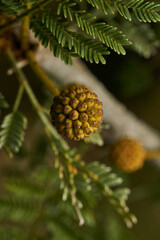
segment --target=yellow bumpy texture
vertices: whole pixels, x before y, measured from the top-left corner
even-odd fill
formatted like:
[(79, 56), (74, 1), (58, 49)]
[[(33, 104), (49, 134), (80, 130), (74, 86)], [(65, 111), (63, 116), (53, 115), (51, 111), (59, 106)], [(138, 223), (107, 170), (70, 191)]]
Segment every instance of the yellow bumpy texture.
[(115, 166), (124, 171), (125, 172), (133, 172), (139, 169), (143, 166), (145, 160), (145, 156), (146, 154), (144, 149), (140, 143), (136, 140), (128, 138), (124, 138), (119, 140), (114, 144), (111, 146), (109, 155), (110, 157), (111, 162), (115, 164)]
[(75, 140), (79, 140), (89, 136), (92, 133), (96, 132), (97, 129), (102, 122), (103, 115), (102, 104), (98, 99), (97, 94), (93, 93), (84, 87), (80, 87), (76, 86), (71, 86), (62, 90), (59, 95), (54, 98), (50, 113), (51, 115), (53, 125), (57, 128), (58, 132), (71, 139)]

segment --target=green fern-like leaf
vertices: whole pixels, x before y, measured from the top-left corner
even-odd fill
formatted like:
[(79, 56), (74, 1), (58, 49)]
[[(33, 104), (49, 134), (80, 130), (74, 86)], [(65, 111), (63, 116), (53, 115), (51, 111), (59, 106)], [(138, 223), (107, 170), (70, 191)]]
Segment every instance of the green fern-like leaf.
[(96, 144), (99, 146), (103, 146), (104, 144), (103, 140), (99, 132), (95, 132), (97, 133), (93, 133), (87, 138), (83, 140), (87, 143), (91, 143)]
[(117, 10), (121, 16), (122, 16), (126, 19), (130, 21), (132, 20), (131, 14), (128, 7), (124, 4), (123, 5), (123, 1), (112, 1), (114, 2), (114, 6)]
[(111, 188), (117, 186), (122, 183), (122, 179), (118, 177), (117, 176), (116, 174), (112, 173), (110, 168), (104, 165), (97, 162), (93, 162), (88, 164), (86, 166), (89, 171), (89, 173), (93, 180), (93, 184), (95, 184), (103, 193), (108, 199), (109, 201), (115, 208), (121, 216), (122, 216), (128, 227), (131, 227), (133, 223), (136, 223), (136, 218), (130, 213), (126, 204), (126, 200), (128, 199), (128, 195), (130, 191), (127, 189), (120, 188), (115, 191)]
[(86, 192), (90, 192), (92, 189), (91, 182), (92, 181), (84, 176), (78, 175), (76, 176), (75, 177), (75, 185), (77, 189), (77, 191), (84, 192), (82, 193)]
[(150, 24), (141, 23), (135, 24), (132, 22), (124, 22), (121, 24), (121, 28), (126, 32), (128, 36), (131, 40), (133, 42), (132, 46), (133, 50), (137, 52), (140, 55), (146, 58), (148, 58), (155, 54), (156, 50), (156, 48), (160, 46), (160, 41), (157, 37), (153, 29), (150, 25)]
[(121, 188), (114, 191), (114, 197), (118, 199), (118, 201), (123, 202), (125, 202), (128, 198), (129, 193), (130, 195), (130, 190), (127, 188)]
[(111, 6), (110, 1), (104, 0), (87, 0), (88, 3), (92, 5), (92, 6), (97, 8), (98, 9), (102, 9), (106, 15), (108, 14), (108, 10), (109, 8), (111, 12), (114, 13), (114, 12)]
[(105, 47), (100, 43), (95, 41), (80, 34), (73, 32), (67, 30), (66, 27), (68, 24), (67, 22), (59, 22), (60, 18), (56, 17), (54, 14), (50, 14), (46, 11), (43, 15), (42, 19), (42, 23), (50, 30), (57, 39), (60, 45), (61, 43), (62, 47), (67, 46), (69, 50), (74, 49), (75, 53), (77, 54), (83, 58), (87, 61), (99, 63), (100, 62), (104, 64), (106, 63), (105, 59), (104, 59), (103, 55), (109, 54), (109, 53)]
[(1, 127), (2, 129), (0, 133), (0, 148), (5, 147), (6, 150), (12, 153), (13, 152), (18, 152), (21, 146), (24, 139), (24, 131), (27, 125), (27, 120), (25, 116), (22, 113), (18, 112), (15, 112), (11, 113), (5, 117)]
[(38, 204), (32, 201), (32, 202), (27, 201), (22, 198), (17, 198), (9, 196), (2, 196), (4, 197), (0, 197), (0, 219), (9, 219), (15, 221), (21, 221), (28, 222), (35, 217), (37, 211), (38, 205)]
[(80, 230), (76, 229), (76, 226), (72, 224), (69, 224), (60, 219), (57, 219), (55, 222), (54, 218), (52, 221), (48, 222), (48, 225), (47, 223), (48, 228), (55, 238), (55, 239), (60, 240), (64, 238), (65, 235), (65, 240), (91, 240), (89, 236), (84, 236)]
[(20, 14), (22, 11), (23, 10), (25, 9), (24, 1), (20, 0), (0, 0), (0, 10), (5, 14), (8, 16), (12, 16)]
[(58, 41), (50, 31), (40, 22), (36, 21), (37, 22), (32, 21), (30, 25), (30, 27), (34, 33), (36, 38), (37, 36), (38, 38), (41, 43), (45, 48), (49, 46), (48, 45), (50, 46), (50, 51), (52, 51), (54, 56), (57, 57), (59, 57), (60, 56), (62, 61), (63, 61), (67, 64), (72, 65), (72, 58), (70, 57), (74, 56), (72, 57), (76, 56), (74, 52), (71, 50), (70, 50), (58, 43)]
[(100, 41), (104, 43), (107, 47), (109, 47), (119, 54), (121, 54), (125, 55), (125, 51), (123, 47), (123, 45), (129, 45), (131, 44), (125, 36), (121, 31), (117, 31), (117, 28), (106, 24), (107, 23), (92, 23), (96, 18), (96, 17), (84, 11), (73, 10), (72, 8), (77, 4), (75, 3), (70, 3), (70, 1), (69, 0), (65, 0), (58, 5), (57, 12), (58, 16), (62, 11), (63, 13), (65, 18), (69, 17), (70, 20), (73, 21), (73, 16), (74, 16), (77, 23), (80, 28), (84, 31), (84, 30), (95, 39), (97, 37), (98, 37)]
[(156, 4), (153, 2), (148, 2), (141, 0), (132, 0), (127, 3), (123, 5), (124, 4), (116, 3), (115, 4), (115, 5), (120, 14), (125, 17), (125, 18), (129, 20), (128, 16), (127, 18), (127, 13), (125, 16), (124, 12), (125, 12), (124, 8), (127, 9), (132, 9), (132, 11), (135, 16), (139, 21), (144, 22), (155, 22), (160, 21), (160, 15), (156, 12), (160, 11), (160, 4)]
[(57, 10), (57, 15), (60, 15), (62, 11), (65, 18), (69, 17), (71, 21), (73, 21), (73, 17), (75, 14), (76, 13), (81, 13), (82, 11), (82, 13), (86, 12), (84, 10), (80, 11), (81, 10), (75, 11), (73, 11), (72, 8), (73, 7), (77, 5), (75, 2), (70, 2), (70, 0), (63, 0), (65, 1), (61, 1), (58, 5)]
[[(95, 36), (98, 36), (99, 40), (101, 41), (109, 47), (119, 54), (121, 54), (125, 55), (126, 52), (125, 51), (123, 47), (123, 45), (129, 45), (131, 44), (122, 33), (121, 31), (117, 31), (117, 28), (106, 24), (107, 23), (99, 23), (89, 24), (91, 23), (87, 21), (82, 19), (79, 19), (79, 21), (81, 24), (81, 28), (85, 28), (86, 32), (91, 35), (95, 38)], [(78, 16), (76, 17), (78, 18)]]
[(0, 91), (0, 115), (1, 113), (1, 109), (4, 108), (8, 108), (8, 104), (5, 100), (4, 97)]
[(13, 179), (9, 179), (5, 184), (6, 189), (11, 193), (15, 195), (14, 196), (18, 197), (22, 197), (26, 199), (37, 200), (41, 200), (45, 198), (47, 193), (44, 185), (40, 185), (32, 182), (28, 180), (19, 178), (11, 178)]
[(139, 21), (144, 22), (155, 22), (160, 21), (160, 16), (158, 12), (160, 11), (160, 4), (156, 4), (153, 2), (149, 2), (142, 0), (132, 0), (128, 1), (120, 0), (109, 0), (111, 1), (105, 0), (88, 0), (86, 1), (92, 5), (92, 6), (97, 8), (97, 9), (101, 8), (104, 12), (106, 15), (108, 11), (109, 8), (113, 14), (114, 12), (114, 7), (120, 14), (120, 15), (130, 21), (132, 20), (131, 11)]
[(39, 183), (43, 185), (43, 184), (47, 184), (50, 185), (55, 184), (58, 179), (59, 181), (58, 177), (58, 173), (57, 169), (53, 168), (49, 168), (42, 166), (44, 167), (42, 167), (37, 171), (36, 172), (33, 176), (33, 181), (39, 182)]
[(25, 0), (26, 3), (31, 4), (35, 4), (41, 2), (41, 0)]
[(24, 229), (21, 229), (17, 227), (11, 227), (13, 226), (8, 227), (4, 226), (2, 227), (0, 227), (0, 232), (1, 240), (17, 240), (24, 239), (25, 235)]
[(98, 64), (100, 62), (103, 64), (107, 63), (106, 62), (105, 57), (104, 59), (103, 55), (108, 55), (110, 52), (101, 44), (100, 43), (93, 40), (92, 39), (84, 38), (84, 36), (77, 33), (70, 32), (71, 35), (73, 40), (73, 44), (75, 52), (79, 54), (82, 58), (85, 58), (85, 60), (90, 62), (91, 63), (95, 62), (96, 63)]

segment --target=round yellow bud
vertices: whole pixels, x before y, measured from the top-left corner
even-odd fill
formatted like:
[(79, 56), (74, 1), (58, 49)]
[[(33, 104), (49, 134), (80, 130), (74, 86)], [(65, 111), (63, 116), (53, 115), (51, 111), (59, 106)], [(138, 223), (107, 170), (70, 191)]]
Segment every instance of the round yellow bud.
[(145, 159), (146, 152), (145, 151), (142, 145), (137, 140), (129, 138), (123, 138), (114, 143), (111, 147), (109, 153), (109, 157), (111, 162), (118, 168), (125, 172), (133, 172), (139, 169), (143, 166)]
[(102, 103), (98, 99), (97, 94), (93, 93), (86, 88), (78, 85), (73, 86), (75, 85), (64, 88), (60, 93), (58, 97), (57, 95), (53, 100), (53, 103), (51, 107), (51, 112), (50, 110), (53, 125), (57, 128), (58, 132), (64, 135), (70, 139), (76, 140), (80, 140), (88, 136), (96, 131), (102, 122), (103, 116)]

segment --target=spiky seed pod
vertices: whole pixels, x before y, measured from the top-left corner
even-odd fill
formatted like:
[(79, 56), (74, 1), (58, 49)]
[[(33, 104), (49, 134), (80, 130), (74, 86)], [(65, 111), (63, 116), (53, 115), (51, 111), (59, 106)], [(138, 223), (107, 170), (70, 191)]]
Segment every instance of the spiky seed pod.
[(109, 157), (111, 162), (118, 168), (124, 171), (125, 172), (133, 172), (139, 169), (143, 166), (145, 159), (146, 152), (145, 151), (142, 145), (137, 140), (128, 138), (124, 138), (119, 140), (111, 146), (109, 153)]
[(69, 87), (62, 90), (59, 95), (54, 98), (50, 113), (51, 115), (53, 125), (57, 128), (58, 132), (71, 139), (75, 140), (79, 140), (89, 136), (92, 133), (96, 132), (97, 129), (102, 122), (103, 115), (102, 104), (98, 99), (97, 94), (93, 93), (84, 87), (73, 86), (69, 86)]
[(90, 90), (87, 86), (77, 82), (76, 83), (72, 82), (73, 83), (69, 83), (66, 87), (65, 85), (61, 90), (64, 90), (71, 87), (77, 87), (88, 88), (89, 92)]

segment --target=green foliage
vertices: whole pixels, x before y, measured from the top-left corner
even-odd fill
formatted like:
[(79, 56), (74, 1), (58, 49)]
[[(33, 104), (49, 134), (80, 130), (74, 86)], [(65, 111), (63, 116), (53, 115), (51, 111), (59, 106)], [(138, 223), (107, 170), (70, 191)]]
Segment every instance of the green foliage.
[(72, 61), (71, 57), (75, 55), (73, 51), (61, 46), (58, 42), (58, 41), (53, 35), (51, 31), (45, 27), (43, 23), (39, 22), (32, 21), (30, 25), (31, 28), (35, 35), (35, 37), (39, 37), (38, 38), (41, 43), (45, 48), (49, 45), (50, 49), (53, 53), (55, 57), (59, 57), (60, 56), (62, 61), (63, 61), (67, 64), (72, 65)]
[(103, 137), (102, 139), (101, 133), (103, 130), (107, 130), (109, 129), (109, 125), (107, 124), (101, 124), (96, 132), (91, 134), (88, 138), (84, 138), (84, 142), (89, 143), (95, 144), (99, 146), (103, 146), (104, 144)]
[(1, 240), (12, 240), (23, 239), (24, 237), (24, 229), (20, 229), (17, 227), (12, 227), (14, 228), (8, 227), (0, 227), (0, 232)]
[(6, 15), (10, 17), (10, 16), (14, 16), (15, 15), (20, 14), (23, 9), (24, 5), (24, 2), (21, 0), (0, 0), (0, 10), (4, 12)]
[[(141, 25), (135, 26), (131, 26), (129, 33), (130, 37), (134, 43), (132, 46), (133, 49), (140, 55), (146, 58), (148, 58), (152, 56), (156, 52), (156, 48), (160, 46), (160, 42), (155, 33), (149, 24), (147, 25), (148, 24), (143, 25), (145, 24)], [(144, 37), (145, 34), (145, 39)]]
[[(105, 47), (109, 47), (117, 53), (125, 55), (126, 52), (124, 48), (125, 45), (130, 45), (131, 43), (123, 33), (122, 31), (119, 31), (117, 27), (106, 23), (106, 21), (110, 22), (106, 17), (104, 22), (99, 21), (96, 17), (97, 14), (88, 13), (89, 8), (83, 9), (82, 1), (76, 2), (65, 0), (61, 1), (59, 0), (58, 3), (57, 9), (49, 13), (43, 8), (38, 12), (39, 17), (36, 19), (32, 16), (31, 28), (44, 47), (50, 46), (50, 49), (56, 57), (60, 57), (67, 64), (72, 64), (72, 57), (80, 57), (85, 58), (86, 61), (99, 63), (100, 62), (104, 64), (106, 62), (103, 55), (110, 54)], [(102, 9), (105, 14), (112, 13), (116, 18), (117, 12), (127, 20), (132, 21), (132, 14), (141, 22), (155, 22), (160, 21), (160, 16), (158, 12), (160, 11), (160, 4), (156, 4), (153, 2), (149, 2), (142, 0), (132, 0), (128, 1), (124, 0), (86, 0), (93, 8)], [(26, 4), (28, 3), (32, 4), (34, 9), (33, 13), (40, 9), (40, 5), (45, 5), (52, 1), (48, 0), (45, 4), (45, 2), (30, 0), (25, 1), (19, 0), (8, 0), (10, 1), (1, 0), (0, 6), (1, 11), (10, 16), (17, 16), (26, 11)], [(77, 27), (81, 29), (82, 33), (77, 33)], [(137, 51), (142, 52), (138, 47), (135, 47)], [(43, 14), (42, 20), (42, 24), (39, 18)], [(70, 22), (76, 23), (77, 24), (72, 26)], [(73, 26), (73, 31), (69, 30)], [(62, 20), (66, 17), (66, 21)], [(145, 40), (145, 36), (141, 38)], [(147, 31), (144, 32), (147, 36)]]
[(40, 3), (41, 0), (25, 0), (25, 2), (29, 4), (33, 4)]
[(24, 13), (27, 9), (27, 4), (36, 4), (40, 3), (40, 0), (0, 0), (0, 11), (2, 11), (5, 15), (9, 17), (18, 16)]
[(8, 108), (8, 104), (5, 100), (4, 97), (0, 91), (0, 115), (1, 113), (1, 109), (4, 108)]
[(26, 198), (25, 199), (39, 200), (43, 200), (46, 196), (47, 192), (45, 188), (42, 186), (33, 184), (30, 180), (27, 181), (23, 179), (18, 180), (20, 179), (13, 178), (8, 180), (5, 186), (6, 188), (9, 192), (14, 194), (14, 196)]
[(125, 54), (125, 49), (124, 51), (123, 45), (129, 45), (131, 44), (122, 33), (121, 31), (117, 31), (117, 28), (106, 24), (107, 23), (102, 22), (98, 23), (92, 23), (92, 21), (95, 21), (96, 17), (91, 14), (86, 12), (85, 10), (81, 11), (75, 10), (71, 8), (77, 4), (75, 3), (70, 3), (70, 0), (66, 0), (59, 3), (57, 10), (57, 14), (60, 15), (62, 11), (65, 18), (69, 17), (70, 20), (73, 21), (73, 15), (79, 27), (88, 34), (92, 36), (94, 39), (98, 36), (99, 40), (119, 54)]
[(0, 219), (2, 220), (7, 218), (8, 220), (17, 221), (21, 221), (25, 219), (26, 222), (28, 222), (36, 216), (36, 210), (38, 207), (37, 203), (31, 202), (20, 198), (18, 199), (14, 197), (10, 196), (2, 196), (4, 197), (0, 197)]
[[(69, 0), (59, 1), (57, 9), (57, 16), (55, 13), (43, 12), (42, 23), (44, 24), (40, 24), (34, 25), (34, 33), (37, 29), (37, 33), (36, 35), (45, 47), (49, 44), (46, 43), (50, 42), (51, 47), (49, 48), (53, 51), (55, 56), (61, 55), (61, 59), (68, 64), (72, 64), (71, 56), (79, 56), (92, 63), (93, 62), (99, 63), (100, 62), (104, 64), (106, 61), (102, 56), (109, 53), (97, 40), (97, 39), (101, 42), (106, 46), (112, 49), (119, 54), (126, 54), (124, 47), (124, 45), (130, 45), (131, 43), (122, 32), (117, 30), (117, 27), (109, 25), (104, 22), (96, 22), (96, 16), (89, 13), (85, 10), (77, 10), (77, 3)], [(116, 9), (122, 16), (131, 21), (132, 19), (130, 11), (131, 9), (132, 11), (139, 21), (146, 22), (155, 22), (160, 20), (160, 17), (158, 13), (159, 9), (159, 4), (157, 4), (141, 1), (143, 0), (132, 0), (128, 2), (124, 1), (101, 1), (97, 0), (91, 1), (87, 1), (94, 7), (101, 8), (106, 14), (109, 8), (114, 15)], [(68, 30), (69, 26), (68, 21), (70, 20), (71, 22), (75, 21), (78, 27), (92, 37), (94, 41), (86, 37), (86, 35), (73, 32)], [(62, 19), (60, 16), (63, 15), (67, 20), (65, 23)], [(51, 33), (53, 33), (55, 43), (53, 43), (53, 38), (51, 41)], [(65, 47), (65, 53), (66, 54), (62, 53)], [(51, 31), (46, 31), (45, 27), (49, 30)], [(43, 34), (45, 31), (45, 37)], [(71, 55), (71, 50), (73, 51)]]
[[(60, 22), (61, 18), (57, 17), (53, 14), (49, 14), (48, 10), (47, 12), (43, 14), (42, 19), (42, 23), (36, 21), (36, 23), (32, 22), (31, 23), (31, 27), (35, 33), (35, 36), (38, 36), (39, 39), (45, 47), (47, 47), (49, 42), (50, 42), (50, 49), (52, 49), (52, 39), (56, 39), (54, 40), (57, 41), (57, 48), (53, 50), (55, 56), (56, 55), (55, 53), (59, 54), (60, 50), (65, 49), (69, 52), (71, 52), (71, 50), (76, 57), (76, 55), (80, 56), (88, 61), (93, 62), (99, 63), (99, 61), (103, 63), (104, 65), (105, 61), (105, 60), (102, 55), (104, 54), (108, 54), (108, 53), (105, 47), (101, 44), (92, 40), (93, 39), (85, 38), (83, 35), (73, 32), (67, 30), (66, 27), (69, 24), (66, 22)], [(60, 58), (65, 61), (67, 63), (71, 63), (70, 58), (68, 59), (66, 55), (65, 57), (62, 53)], [(37, 31), (38, 27), (39, 25), (39, 31)], [(42, 29), (42, 25), (43, 27), (43, 32)], [(34, 25), (37, 24), (36, 26)]]
[(6, 151), (12, 156), (12, 152), (18, 152), (21, 146), (24, 139), (24, 131), (27, 125), (27, 120), (25, 116), (22, 113), (18, 112), (14, 112), (12, 113), (11, 113), (5, 117), (3, 122), (1, 126), (2, 129), (0, 133), (0, 148), (5, 147)]
[(137, 222), (136, 221), (136, 220), (135, 216), (134, 216), (128, 212), (128, 208), (125, 203), (128, 197), (129, 192), (130, 193), (129, 189), (124, 188), (113, 191), (111, 188), (117, 186), (122, 183), (122, 179), (116, 176), (116, 174), (112, 173), (110, 168), (102, 164), (100, 164), (97, 162), (92, 162), (86, 166), (89, 171), (91, 171), (92, 176), (95, 176), (93, 175), (94, 173), (96, 177), (97, 175), (97, 180), (93, 182), (96, 184), (98, 188), (100, 188), (102, 192), (108, 199), (111, 204), (117, 209), (118, 213), (122, 216), (128, 227), (131, 227), (133, 223)]
[(133, 43), (131, 47), (133, 51), (137, 52), (140, 56), (147, 58), (149, 58), (157, 52), (157, 49), (160, 45), (160, 41), (156, 33), (150, 24), (141, 23), (137, 22), (126, 22), (124, 19), (119, 25), (124, 33), (126, 33), (129, 38)]
[[(6, 194), (0, 197), (0, 220), (10, 220), (17, 228), (15, 232), (20, 232), (22, 226), (25, 226), (31, 222), (32, 222), (31, 228), (25, 228), (23, 231), (25, 237), (30, 236), (35, 236), (35, 239), (39, 239), (37, 235), (43, 225), (46, 238), (48, 235), (56, 237), (56, 239), (84, 239), (89, 240), (97, 238), (89, 231), (84, 237), (75, 220), (75, 214), (72, 208), (71, 208), (69, 199), (63, 197), (63, 202), (60, 198), (59, 191), (59, 182), (57, 170), (52, 168), (42, 166), (37, 171), (25, 177), (12, 177), (5, 180), (4, 188), (6, 192)], [(82, 213), (83, 213), (86, 220), (93, 210), (90, 206), (95, 206), (95, 202), (98, 201), (100, 191), (107, 197), (109, 201), (118, 211), (124, 218), (128, 225), (134, 222), (134, 218), (128, 211), (128, 209), (125, 204), (129, 191), (122, 188), (118, 189), (113, 189), (123, 181), (112, 173), (110, 168), (100, 164), (98, 162), (94, 162), (86, 165), (83, 169), (85, 175), (78, 174), (75, 178), (75, 185), (79, 200), (83, 205)], [(94, 226), (93, 220), (88, 222), (88, 227), (93, 232)], [(7, 229), (1, 227), (0, 232), (3, 231), (5, 236)], [(21, 239), (21, 234), (17, 236), (17, 240)], [(90, 217), (94, 220), (94, 215)], [(12, 225), (10, 227), (12, 234)], [(69, 184), (67, 187), (69, 192)], [(61, 188), (63, 190), (62, 185)]]
[(84, 139), (85, 142), (87, 143), (91, 143), (96, 144), (100, 146), (103, 146), (104, 143), (102, 138), (100, 134), (98, 133), (100, 132), (94, 132), (96, 133), (92, 133), (89, 137)]
[(98, 64), (100, 62), (103, 64), (107, 63), (103, 56), (109, 54), (109, 53), (105, 47), (103, 47), (103, 45), (97, 42), (97, 43), (91, 39), (83, 39), (85, 38), (81, 35), (76, 33), (71, 33), (71, 34), (73, 41), (74, 50), (83, 58), (85, 58), (86, 61), (90, 61), (92, 63), (94, 62)]
[(128, 1), (122, 0), (108, 0), (110, 1), (102, 0), (88, 0), (86, 1), (92, 5), (92, 6), (97, 8), (97, 9), (101, 8), (104, 12), (106, 15), (108, 12), (108, 8), (114, 15), (114, 11), (113, 8), (115, 8), (119, 13), (122, 16), (128, 20), (131, 21), (132, 19), (131, 15), (130, 10), (132, 10), (132, 12), (139, 21), (144, 22), (155, 22), (160, 21), (160, 15), (156, 12), (160, 11), (160, 4), (156, 4), (153, 2), (147, 2), (143, 0), (132, 0)]

